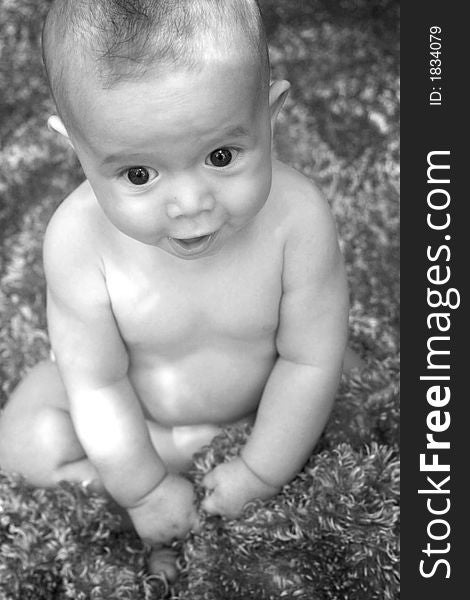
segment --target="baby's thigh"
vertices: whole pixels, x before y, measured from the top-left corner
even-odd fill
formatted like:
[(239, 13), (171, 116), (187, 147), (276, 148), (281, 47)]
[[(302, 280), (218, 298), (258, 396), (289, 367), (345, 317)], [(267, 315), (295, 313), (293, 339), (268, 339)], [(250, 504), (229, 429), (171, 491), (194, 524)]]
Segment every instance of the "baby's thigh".
[(67, 395), (56, 365), (50, 361), (45, 361), (33, 367), (13, 392), (0, 416), (0, 466), (7, 471), (17, 472), (23, 475), (34, 485), (53, 485), (53, 471), (62, 463), (77, 459), (84, 455), (73, 428), (68, 411)]
[[(194, 454), (200, 451), (204, 446), (208, 446), (216, 436), (222, 432), (223, 427), (215, 424), (198, 424), (168, 428), (149, 420), (147, 422), (152, 442), (159, 455), (167, 467), (169, 471), (175, 473), (188, 471), (192, 464)], [(252, 425), (255, 418), (255, 412), (231, 424), (243, 426), (247, 424)]]
[(181, 426), (170, 428), (165, 427), (153, 421), (148, 420), (147, 423), (152, 442), (157, 452), (169, 471), (174, 473), (185, 472), (191, 467), (193, 454), (199, 451), (203, 446), (208, 445), (217, 434), (221, 432), (221, 427), (214, 425), (199, 425)]

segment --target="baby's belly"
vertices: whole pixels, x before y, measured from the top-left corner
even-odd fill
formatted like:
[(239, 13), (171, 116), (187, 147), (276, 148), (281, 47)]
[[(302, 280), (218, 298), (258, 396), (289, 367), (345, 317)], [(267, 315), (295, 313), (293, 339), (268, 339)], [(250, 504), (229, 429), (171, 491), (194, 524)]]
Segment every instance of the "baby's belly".
[(146, 417), (168, 427), (198, 424), (212, 424), (223, 425), (233, 423), (250, 415), (256, 411), (266, 382), (273, 367), (275, 356), (274, 350), (261, 352), (251, 350), (224, 352), (216, 348), (204, 348), (175, 359), (157, 357), (146, 357), (145, 362), (135, 360), (131, 362), (129, 377), (142, 404)]

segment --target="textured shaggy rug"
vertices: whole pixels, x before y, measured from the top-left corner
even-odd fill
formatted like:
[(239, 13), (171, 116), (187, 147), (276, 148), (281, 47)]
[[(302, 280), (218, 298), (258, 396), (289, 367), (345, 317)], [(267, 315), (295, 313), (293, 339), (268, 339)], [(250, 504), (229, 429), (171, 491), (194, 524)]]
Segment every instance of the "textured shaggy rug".
[[(122, 533), (119, 520), (104, 499), (71, 484), (56, 490), (31, 489), (20, 479), (0, 473), (0, 600), (123, 599), (237, 600), (291, 598), (309, 600), (388, 600), (398, 598), (398, 378), (399, 374), (398, 339), (398, 4), (390, 0), (357, 0), (313, 1), (262, 0), (269, 35), (274, 77), (286, 77), (294, 84), (275, 137), (277, 155), (317, 181), (326, 195), (335, 214), (348, 269), (351, 291), (351, 343), (367, 361), (365, 371), (344, 378), (328, 428), (303, 472), (270, 503), (251, 503), (239, 519), (206, 518), (201, 533), (177, 544), (182, 574), (175, 586), (168, 588), (163, 580), (149, 575), (145, 561), (148, 551), (132, 533)], [(61, 200), (83, 177), (70, 151), (46, 131), (45, 120), (52, 110), (40, 63), (38, 32), (48, 0), (0, 0), (0, 407), (27, 369), (48, 354), (41, 244), (46, 223)], [(200, 495), (200, 479), (211, 467), (237, 452), (248, 431), (234, 428), (219, 436), (208, 449), (196, 457), (191, 476)]]

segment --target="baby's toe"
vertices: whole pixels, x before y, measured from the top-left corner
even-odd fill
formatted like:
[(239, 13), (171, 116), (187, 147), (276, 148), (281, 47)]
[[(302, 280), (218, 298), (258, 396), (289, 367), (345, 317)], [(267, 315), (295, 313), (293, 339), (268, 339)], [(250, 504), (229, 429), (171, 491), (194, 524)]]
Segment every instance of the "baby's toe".
[(152, 574), (163, 574), (170, 583), (174, 582), (177, 578), (178, 572), (176, 565), (176, 553), (172, 550), (168, 548), (153, 549), (149, 559), (149, 568)]

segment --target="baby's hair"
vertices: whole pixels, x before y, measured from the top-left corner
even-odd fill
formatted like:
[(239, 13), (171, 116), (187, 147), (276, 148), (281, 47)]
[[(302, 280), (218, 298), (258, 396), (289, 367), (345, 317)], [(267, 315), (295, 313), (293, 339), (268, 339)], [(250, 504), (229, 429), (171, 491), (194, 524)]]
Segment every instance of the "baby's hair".
[(51, 90), (59, 111), (67, 104), (69, 72), (75, 58), (86, 56), (91, 57), (95, 75), (104, 88), (111, 87), (122, 81), (138, 79), (151, 69), (174, 67), (196, 68), (203, 52), (208, 50), (217, 51), (218, 45), (225, 44), (220, 53), (251, 53), (259, 64), (261, 85), (264, 89), (269, 83), (269, 61), (265, 33), (257, 0), (54, 0), (47, 16), (43, 31), (43, 58)]

